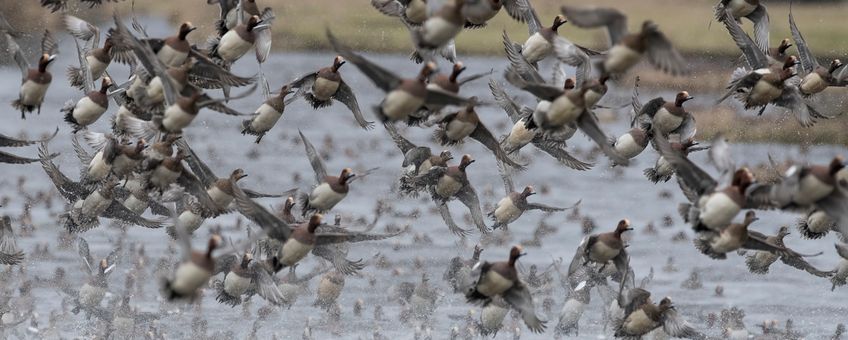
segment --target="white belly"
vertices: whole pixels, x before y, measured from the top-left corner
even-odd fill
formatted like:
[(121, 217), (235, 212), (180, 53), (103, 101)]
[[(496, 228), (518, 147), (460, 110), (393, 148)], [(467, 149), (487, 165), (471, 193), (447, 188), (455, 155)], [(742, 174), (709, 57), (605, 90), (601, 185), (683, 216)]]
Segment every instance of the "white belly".
[(702, 223), (712, 230), (719, 230), (730, 224), (732, 220), (740, 211), (740, 207), (729, 197), (723, 193), (719, 192), (703, 198), (699, 203), (700, 211), (699, 217)]
[(313, 247), (312, 245), (304, 244), (300, 242), (293, 238), (289, 238), (284, 244), (281, 250), (282, 254), (280, 261), (288, 266), (291, 266), (298, 262), (306, 256), (311, 251)]
[(156, 104), (160, 103), (164, 101), (164, 92), (162, 83), (160, 77), (156, 76), (150, 81), (146, 89), (146, 100), (151, 104)]
[(109, 64), (101, 62), (100, 60), (93, 56), (87, 56), (86, 58), (89, 68), (93, 80), (96, 80), (101, 77), (104, 71), (105, 71)]
[(251, 279), (246, 277), (240, 276), (231, 271), (225, 278), (223, 283), (224, 287), (224, 291), (231, 296), (235, 296), (236, 297), (242, 295), (250, 287), (251, 283)]
[(87, 95), (77, 102), (73, 112), (73, 116), (77, 123), (82, 126), (86, 126), (91, 124), (101, 117), (104, 112), (108, 109), (95, 104)]
[(423, 98), (418, 98), (405, 91), (399, 90), (393, 90), (387, 94), (381, 105), (382, 107), (383, 113), (390, 121), (403, 120), (420, 108), (424, 103)]
[(710, 246), (714, 252), (725, 254), (734, 251), (742, 247), (742, 243), (740, 238), (732, 237), (729, 232), (721, 232), (719, 236), (713, 239)]
[(813, 94), (821, 92), (825, 90), (828, 86), (828, 82), (824, 81), (818, 73), (814, 72), (807, 75), (802, 81), (800, 87), (801, 92), (805, 94)]
[(171, 284), (171, 289), (182, 295), (193, 295), (195, 291), (205, 285), (211, 276), (211, 272), (204, 269), (189, 261), (190, 262), (181, 263), (177, 269), (172, 283)]
[(503, 321), (508, 313), (509, 309), (501, 307), (491, 302), (490, 304), (484, 307), (481, 312), (481, 327), (486, 330), (490, 332), (501, 328)]
[(631, 133), (626, 133), (621, 136), (616, 140), (614, 148), (617, 153), (624, 157), (629, 159), (638, 156), (645, 148), (645, 147), (636, 142)]
[(738, 18), (746, 16), (753, 12), (756, 8), (756, 6), (748, 3), (746, 0), (732, 0), (727, 4), (727, 8), (729, 8), (734, 18)]
[(834, 189), (834, 187), (821, 181), (815, 176), (811, 175), (807, 175), (800, 180), (798, 191), (793, 198), (794, 202), (800, 205), (808, 205), (816, 202), (822, 199), (832, 193)]
[(158, 166), (153, 172), (150, 177), (150, 182), (155, 186), (162, 189), (166, 188), (176, 181), (180, 177), (180, 172), (176, 172), (169, 169), (163, 166)]
[(643, 310), (640, 309), (630, 314), (625, 320), (622, 326), (627, 333), (630, 334), (639, 335), (644, 334), (656, 328), (657, 324), (655, 321), (651, 320)]
[(246, 54), (253, 46), (253, 44), (242, 39), (235, 30), (230, 30), (221, 38), (218, 47), (218, 53), (225, 61), (234, 62)]
[(655, 114), (653, 120), (653, 127), (658, 130), (663, 134), (667, 134), (674, 130), (678, 128), (683, 121), (683, 117), (681, 117), (671, 114), (668, 110), (663, 107), (658, 110)]
[(418, 169), (416, 174), (419, 175), (425, 174), (432, 168), (432, 164), (430, 160), (431, 159), (426, 159), (426, 160), (422, 162)]
[(186, 112), (181, 108), (175, 104), (167, 108), (164, 114), (164, 118), (162, 122), (163, 127), (169, 132), (181, 132), (181, 130), (185, 128), (192, 122), (196, 115)]
[(464, 184), (449, 176), (442, 176), (438, 181), (435, 190), (438, 195), (444, 198), (448, 198), (454, 196), (458, 191), (462, 189), (463, 185)]
[(21, 85), (19, 99), (23, 105), (33, 106), (37, 106), (42, 103), (48, 88), (50, 84), (41, 84), (28, 80)]
[(250, 124), (252, 130), (258, 133), (263, 133), (268, 131), (274, 127), (277, 122), (282, 116), (283, 113), (276, 111), (274, 108), (267, 104), (263, 103), (256, 111), (257, 116), (254, 117)]
[(584, 97), (584, 106), (587, 107), (592, 107), (603, 97), (604, 93), (593, 91), (595, 90), (589, 90), (584, 93), (583, 99)]
[(825, 212), (818, 210), (810, 214), (807, 218), (807, 226), (810, 231), (817, 233), (823, 233), (828, 232), (833, 224), (833, 219), (828, 216)]
[(139, 215), (143, 213), (147, 208), (149, 204), (145, 201), (140, 200), (133, 195), (130, 195), (123, 203), (124, 206), (134, 213)]
[(620, 254), (620, 249), (616, 249), (609, 246), (602, 242), (599, 241), (594, 243), (592, 249), (591, 249), (589, 258), (593, 261), (600, 263), (605, 263), (611, 260)]
[(183, 211), (177, 218), (175, 225), (176, 228), (180, 228), (190, 234), (199, 228), (205, 219), (201, 216), (193, 213), (189, 211)]
[(445, 128), (446, 136), (453, 141), (460, 141), (469, 136), (476, 128), (476, 124), (473, 124), (456, 120), (452, 120)]
[(628, 47), (621, 44), (617, 44), (611, 48), (608, 52), (606, 60), (604, 62), (605, 72), (612, 74), (618, 74), (627, 72), (630, 68), (640, 61), (642, 54)]
[(674, 170), (673, 166), (662, 156), (660, 156), (657, 161), (656, 164), (655, 168), (656, 170), (658, 175), (663, 176), (667, 176), (672, 174)]
[(93, 180), (100, 180), (106, 178), (106, 176), (110, 174), (111, 169), (111, 165), (106, 163), (103, 159), (103, 151), (98, 151), (94, 156), (90, 162), (88, 172), (89, 177)]
[(102, 196), (99, 191), (95, 191), (85, 198), (82, 204), (82, 213), (84, 216), (93, 217), (99, 216), (102, 212), (106, 210), (113, 200), (107, 199)]
[(527, 39), (522, 47), (522, 54), (527, 61), (531, 63), (535, 63), (540, 61), (550, 55), (553, 49), (552, 45), (538, 32), (532, 35)]
[(458, 34), (464, 28), (460, 25), (456, 25), (438, 16), (434, 16), (425, 21), (422, 26), (422, 40), (427, 44), (433, 46), (442, 46), (446, 44)]
[(748, 100), (750, 104), (754, 106), (765, 105), (777, 98), (782, 94), (782, 89), (775, 86), (770, 83), (763, 81), (758, 81), (751, 90), (749, 96)]
[(530, 143), (535, 138), (536, 134), (536, 130), (530, 130), (526, 129), (524, 120), (521, 120), (514, 124), (509, 134), (506, 139), (505, 144), (505, 150), (510, 151), (516, 150)]
[(512, 201), (510, 197), (505, 197), (499, 201), (494, 212), (494, 215), (498, 223), (508, 224), (515, 221), (522, 215), (523, 211), (515, 206)]
[(165, 43), (157, 54), (158, 58), (168, 67), (178, 67), (182, 65), (188, 56), (188, 52), (179, 52), (166, 44)]
[(346, 197), (347, 193), (340, 193), (333, 191), (329, 184), (323, 183), (314, 188), (309, 197), (309, 205), (317, 209), (325, 211), (331, 209), (343, 199)]
[(493, 270), (489, 270), (484, 276), (483, 274), (476, 287), (478, 292), (488, 297), (492, 297), (501, 294), (513, 286), (513, 282), (505, 278)]
[(79, 295), (79, 304), (86, 308), (91, 308), (99, 306), (106, 292), (105, 288), (101, 287), (93, 286), (87, 283), (80, 288)]
[(410, 22), (417, 24), (423, 23), (427, 18), (427, 14), (428, 10), (426, 2), (422, 0), (413, 0), (408, 3), (405, 12), (405, 14)]
[(584, 110), (584, 107), (574, 104), (566, 95), (561, 95), (553, 101), (547, 111), (546, 121), (546, 125), (556, 127), (570, 123), (576, 120)]
[(314, 97), (320, 100), (325, 101), (330, 99), (336, 92), (340, 86), (340, 82), (331, 81), (327, 79), (319, 77), (316, 77), (315, 81), (312, 87), (312, 93)]
[(230, 204), (233, 201), (234, 197), (226, 193), (221, 190), (215, 185), (214, 185), (207, 189), (207, 193), (216, 205), (222, 209), (226, 209)]

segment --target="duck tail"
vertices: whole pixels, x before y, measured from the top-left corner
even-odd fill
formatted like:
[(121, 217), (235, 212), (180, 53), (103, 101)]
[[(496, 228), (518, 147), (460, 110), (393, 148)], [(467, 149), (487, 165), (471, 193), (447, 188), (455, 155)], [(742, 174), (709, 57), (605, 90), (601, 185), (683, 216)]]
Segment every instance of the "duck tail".
[(660, 178), (659, 174), (655, 168), (647, 168), (643, 170), (643, 174), (647, 177), (646, 178), (655, 184), (659, 182)]
[(809, 225), (806, 218), (800, 218), (798, 221), (797, 228), (804, 239), (819, 239), (823, 237), (828, 233), (829, 229), (824, 232), (816, 232), (810, 229)]
[(746, 264), (748, 268), (750, 273), (762, 275), (769, 273), (769, 264), (764, 265), (759, 263), (758, 262), (755, 255), (750, 255), (746, 257)]
[(717, 252), (712, 249), (708, 241), (702, 238), (698, 237), (693, 240), (693, 243), (696, 249), (700, 251), (702, 254), (706, 255), (711, 258), (717, 260), (723, 260), (727, 258), (726, 254)]
[(231, 307), (235, 307), (237, 305), (241, 304), (242, 300), (240, 296), (233, 296), (226, 292), (223, 281), (217, 279), (213, 284), (213, 289), (215, 289), (218, 293), (215, 299), (220, 303), (227, 305)]
[(480, 305), (484, 306), (489, 304), (491, 302), (491, 298), (479, 292), (476, 288), (469, 289), (467, 293), (465, 294), (467, 302), (476, 305)]
[(34, 111), (36, 107), (31, 105), (26, 105), (22, 104), (21, 99), (16, 99), (18, 100), (15, 100), (11, 103), (13, 107), (21, 112), (21, 118), (26, 120), (25, 113)]
[(447, 137), (447, 127), (439, 127), (434, 131), (433, 135), (433, 139), (441, 145), (446, 146), (450, 146), (458, 144), (460, 142)]
[(84, 80), (81, 71), (79, 67), (69, 66), (67, 69), (67, 76), (70, 83), (72, 87), (79, 89), (84, 89)]
[(308, 92), (303, 95), (304, 100), (306, 100), (314, 109), (318, 109), (328, 107), (332, 105), (332, 99), (325, 100), (321, 100), (315, 97), (312, 93)]
[(256, 136), (258, 137), (256, 138), (254, 143), (259, 144), (261, 140), (264, 136), (266, 132), (261, 132), (254, 130), (251, 126), (252, 120), (248, 119), (249, 120), (244, 120), (242, 123), (242, 130), (241, 132), (244, 136), (245, 134), (249, 135)]
[(410, 60), (417, 64), (421, 64), (423, 61), (424, 60), (420, 53), (419, 54), (418, 50), (416, 50), (412, 52), (409, 57)]
[(309, 194), (305, 193), (300, 193), (298, 197), (298, 200), (301, 206), (302, 214), (305, 217), (308, 213), (309, 212), (313, 210), (309, 202)]
[(220, 37), (227, 33), (228, 29), (229, 30), (226, 26), (226, 21), (221, 19), (219, 19), (215, 21), (214, 25), (218, 34), (219, 38)]

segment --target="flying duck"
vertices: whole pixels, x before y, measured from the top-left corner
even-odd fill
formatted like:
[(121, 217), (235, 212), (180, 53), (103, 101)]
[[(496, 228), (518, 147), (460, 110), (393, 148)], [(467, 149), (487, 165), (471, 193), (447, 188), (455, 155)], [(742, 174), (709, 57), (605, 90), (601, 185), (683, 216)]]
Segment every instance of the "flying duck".
[[(302, 216), (306, 216), (312, 212), (325, 212), (330, 210), (337, 204), (346, 197), (349, 190), (349, 184), (357, 175), (349, 168), (343, 168), (339, 176), (331, 176), (327, 175), (326, 166), (318, 153), (310, 141), (299, 131), (301, 139), (304, 144), (306, 154), (309, 160), (315, 174), (316, 185), (309, 194), (303, 192), (300, 197)], [(373, 168), (360, 175), (360, 179), (378, 168)]]
[(784, 243), (784, 238), (790, 234), (788, 226), (781, 226), (778, 231), (777, 235), (771, 235), (766, 237), (766, 242), (780, 247), (784, 247), (787, 251), (773, 252), (759, 250), (747, 255), (745, 261), (748, 268), (751, 273), (762, 275), (767, 274), (771, 265), (779, 259), (783, 263), (797, 269), (805, 271), (815, 276), (825, 278), (832, 277), (837, 271), (823, 271), (816, 268), (806, 261), (803, 257), (809, 257), (821, 255), (821, 253), (807, 255), (798, 253), (786, 247)]
[(489, 87), (498, 105), (507, 113), (513, 124), (509, 134), (502, 139), (500, 143), (503, 150), (509, 154), (515, 153), (525, 146), (531, 143), (537, 148), (555, 158), (562, 164), (570, 168), (581, 171), (591, 168), (593, 164), (581, 161), (570, 154), (566, 149), (565, 140), (553, 138), (539, 129), (532, 120), (532, 109), (524, 106), (520, 106), (507, 94), (498, 82), (490, 80)]
[(453, 157), (450, 151), (444, 150), (438, 154), (433, 154), (429, 147), (417, 146), (401, 135), (393, 124), (383, 124), (395, 144), (403, 154), (404, 159), (402, 163), (404, 171), (399, 181), (399, 190), (402, 195), (417, 197), (418, 192), (426, 187), (415, 186), (414, 178), (419, 175), (424, 174), (434, 167), (447, 167), (449, 162)]
[(651, 21), (644, 21), (639, 32), (628, 32), (627, 17), (621, 12), (613, 8), (583, 8), (565, 5), (561, 7), (562, 12), (571, 23), (578, 27), (585, 28), (606, 27), (611, 47), (600, 64), (602, 74), (614, 77), (625, 73), (639, 62), (644, 55), (653, 66), (663, 72), (675, 75), (687, 73), (685, 62), (679, 52), (673, 47), (671, 42), (659, 29), (657, 24)]
[(468, 302), (485, 306), (491, 303), (494, 297), (501, 296), (511, 307), (519, 312), (526, 326), (534, 333), (540, 333), (544, 331), (546, 322), (539, 319), (536, 314), (532, 296), (527, 286), (518, 276), (515, 264), (519, 257), (525, 255), (521, 246), (512, 246), (508, 261), (490, 263), (486, 261), (479, 262), (475, 265), (471, 275), (476, 279), (465, 294)]
[(255, 112), (253, 118), (242, 121), (242, 135), (247, 134), (257, 136), (254, 142), (258, 144), (267, 132), (276, 125), (277, 121), (281, 118), (285, 110), (286, 105), (292, 101), (292, 99), (285, 100), (285, 97), (293, 92), (290, 84), (286, 84), (280, 90), (278, 94), (268, 97), (265, 101)]
[(782, 65), (771, 66), (764, 52), (757, 48), (751, 39), (739, 26), (737, 22), (729, 17), (731, 13), (727, 13), (723, 22), (734, 41), (742, 51), (752, 70), (737, 69), (734, 73), (726, 93), (717, 100), (717, 104), (734, 94), (747, 108), (760, 108), (759, 115), (763, 112), (767, 104), (774, 104), (791, 110), (800, 124), (805, 127), (812, 126), (817, 118), (829, 118), (818, 112), (805, 101), (798, 86), (785, 82), (797, 74), (793, 67), (798, 64), (798, 59), (794, 56), (789, 56)]
[(432, 168), (426, 173), (416, 176), (413, 182), (415, 186), (424, 186), (428, 188), (434, 203), (438, 206), (441, 215), (451, 232), (459, 236), (467, 235), (469, 231), (458, 227), (451, 216), (446, 202), (454, 198), (458, 199), (469, 209), (474, 223), (482, 233), (489, 233), (489, 228), (485, 223), (478, 196), (468, 179), (466, 171), (467, 167), (475, 161), (469, 154), (462, 156), (459, 166), (437, 167)]
[(517, 163), (511, 159), (509, 157), (492, 134), (481, 121), (475, 110), (477, 99), (476, 97), (471, 97), (469, 103), (460, 111), (444, 115), (438, 122), (439, 126), (434, 133), (434, 137), (441, 145), (446, 146), (455, 145), (460, 143), (467, 137), (475, 139), (493, 152), (498, 161), (520, 170), (526, 169), (523, 165)]
[(499, 163), (499, 171), (504, 184), (506, 196), (497, 203), (494, 209), (487, 214), (494, 222), (492, 229), (502, 228), (506, 229), (510, 223), (515, 222), (525, 211), (532, 210), (539, 210), (550, 213), (568, 210), (573, 208), (580, 204), (580, 200), (569, 208), (563, 208), (528, 202), (526, 198), (537, 193), (533, 187), (528, 185), (520, 192), (516, 192), (511, 175), (509, 170)]
[(468, 100), (446, 92), (432, 90), (427, 88), (427, 82), (435, 70), (436, 64), (429, 62), (425, 64), (417, 78), (413, 79), (402, 79), (392, 72), (370, 61), (355, 53), (348, 47), (340, 43), (331, 32), (327, 31), (328, 39), (338, 54), (355, 65), (379, 88), (386, 92), (386, 96), (379, 105), (374, 108), (377, 115), (381, 121), (405, 121), (416, 113), (422, 106), (443, 105), (465, 105)]
[(12, 106), (16, 109), (21, 111), (21, 118), (25, 120), (25, 113), (35, 111), (39, 113), (48, 88), (52, 81), (52, 75), (47, 69), (50, 64), (55, 60), (58, 52), (58, 45), (55, 39), (49, 31), (45, 30), (41, 43), (41, 56), (38, 62), (37, 68), (30, 68), (29, 64), (20, 47), (15, 41), (11, 34), (7, 29), (11, 29), (5, 21), (6, 20), (1, 18), (0, 26), (5, 26), (0, 28), (4, 33), (8, 50), (12, 55), (20, 70), (21, 74), (21, 85), (18, 99), (12, 102)]
[(339, 101), (347, 107), (353, 114), (355, 119), (360, 126), (367, 130), (373, 128), (374, 122), (366, 121), (363, 116), (356, 98), (351, 87), (340, 77), (339, 68), (346, 62), (342, 56), (336, 56), (332, 65), (327, 67), (322, 68), (315, 72), (302, 76), (289, 85), (293, 88), (299, 88), (294, 97), (302, 97), (316, 109), (330, 106), (333, 100)]

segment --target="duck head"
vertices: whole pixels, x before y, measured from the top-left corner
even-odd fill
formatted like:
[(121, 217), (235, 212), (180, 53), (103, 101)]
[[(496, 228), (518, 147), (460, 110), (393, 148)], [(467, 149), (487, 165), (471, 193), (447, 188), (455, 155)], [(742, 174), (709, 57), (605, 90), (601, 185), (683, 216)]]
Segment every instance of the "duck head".
[(314, 233), (318, 226), (322, 225), (323, 216), (320, 214), (315, 213), (311, 216), (309, 221), (308, 222), (307, 228), (310, 233)]
[(462, 156), (462, 158), (459, 167), (460, 170), (465, 171), (465, 169), (472, 163), (476, 161), (468, 154), (466, 154)]
[(457, 61), (454, 65), (453, 68), (452, 72), (448, 80), (452, 83), (456, 83), (458, 77), (466, 68), (462, 62)]
[(240, 265), (242, 269), (247, 269), (247, 268), (249, 264), (252, 260), (253, 258), (251, 253), (245, 253), (242, 258)]
[(47, 67), (55, 60), (56, 56), (56, 55), (43, 54), (39, 60), (39, 71), (42, 73), (46, 72)]
[(675, 105), (679, 107), (680, 107), (687, 101), (694, 99), (694, 97), (690, 96), (688, 92), (686, 91), (680, 91), (676, 96)]
[(831, 63), (829, 69), (829, 73), (832, 73), (844, 65), (843, 64), (840, 59), (833, 59)]
[(509, 263), (512, 267), (513, 266), (516, 260), (520, 257), (526, 255), (526, 254), (527, 253), (523, 252), (523, 247), (519, 245), (516, 245), (511, 248), (509, 259)]
[(436, 63), (431, 62), (427, 62), (422, 68), (419, 74), (417, 79), (422, 82), (424, 82), (428, 81), (431, 75), (436, 71), (437, 67)]
[(332, 70), (333, 72), (337, 72), (340, 67), (346, 63), (346, 62), (342, 56), (336, 56), (333, 63)]
[(289, 196), (286, 200), (284, 204), (284, 209), (285, 211), (290, 213), (295, 204), (295, 201), (293, 197)]
[(246, 26), (248, 32), (250, 32), (263, 21), (259, 16), (255, 15), (254, 15), (249, 18), (249, 19)]
[(526, 186), (522, 192), (522, 196), (526, 198), (527, 197), (536, 194), (536, 192), (533, 187), (528, 185), (529, 186)]
[(752, 210), (750, 210), (746, 212), (744, 220), (744, 223), (746, 226), (751, 224), (755, 221), (759, 220), (759, 219), (756, 215), (756, 213)]
[(623, 219), (619, 221), (615, 231), (616, 234), (620, 236), (623, 232), (634, 230), (631, 226), (630, 221), (627, 219)]
[(451, 152), (447, 150), (443, 150), (439, 155), (440, 158), (445, 162), (446, 162), (453, 159), (452, 153)]
[(675, 309), (670, 298), (668, 297), (664, 297), (660, 302), (659, 306), (658, 306), (661, 311), (665, 311), (671, 309)]
[(286, 84), (282, 86), (279, 92), (279, 96), (280, 98), (284, 98), (289, 94), (290, 94), (294, 92), (292, 89), (291, 84)]
[(104, 93), (103, 94), (107, 93), (109, 87), (113, 84), (111, 78), (109, 77), (103, 77), (102, 81), (101, 82), (100, 93)]
[(732, 185), (739, 188), (740, 192), (744, 192), (750, 185), (754, 183), (754, 179), (753, 175), (749, 169), (745, 167), (738, 169), (734, 174), (731, 186)]
[(230, 178), (231, 181), (236, 182), (247, 176), (247, 174), (241, 168), (237, 168), (231, 173)]
[(562, 15), (557, 15), (554, 19), (551, 28), (555, 33), (557, 31), (559, 27), (567, 22), (567, 19)]
[(571, 90), (575, 88), (576, 86), (576, 82), (574, 78), (567, 78), (564, 82), (564, 84), (563, 89), (567, 91), (567, 90)]
[(843, 156), (839, 155), (835, 157), (834, 157), (829, 166), (829, 174), (832, 176), (836, 175), (839, 171), (846, 167), (845, 160)]
[(180, 26), (179, 31), (178, 38), (181, 40), (185, 40), (187, 35), (193, 31), (197, 29), (191, 22), (185, 22)]
[(792, 46), (793, 46), (789, 38), (784, 38), (780, 43), (778, 47), (778, 51), (780, 54), (784, 54), (786, 50)]
[(349, 180), (356, 176), (356, 174), (352, 172), (352, 169), (348, 168), (344, 168), (341, 173), (339, 177), (340, 184), (345, 184), (349, 182)]

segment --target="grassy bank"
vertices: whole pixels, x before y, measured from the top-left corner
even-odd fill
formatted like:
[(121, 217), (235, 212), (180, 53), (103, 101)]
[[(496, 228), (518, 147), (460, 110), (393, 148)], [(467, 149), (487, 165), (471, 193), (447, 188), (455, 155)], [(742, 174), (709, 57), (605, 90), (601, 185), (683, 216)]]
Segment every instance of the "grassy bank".
[[(273, 7), (278, 17), (274, 27), (275, 38), (274, 45), (277, 50), (301, 50), (324, 49), (328, 47), (324, 34), (325, 27), (330, 26), (341, 38), (347, 38), (356, 48), (386, 52), (407, 52), (411, 46), (407, 30), (395, 19), (385, 17), (371, 7), (368, 0), (314, 0), (304, 1), (260, 0), (260, 5)], [(615, 6), (629, 15), (631, 28), (636, 30), (644, 19), (654, 20), (684, 53), (702, 55), (729, 55), (738, 53), (723, 27), (715, 22), (711, 24), (713, 0), (647, 0), (633, 1), (595, 0), (593, 6)], [(837, 4), (795, 5), (794, 12), (798, 23), (815, 53), (828, 56), (844, 56), (848, 50), (848, 44), (844, 38), (844, 15), (848, 10), (848, 3)], [(500, 35), (505, 28), (515, 40), (524, 40), (527, 35), (526, 26), (510, 19), (504, 12), (492, 20), (488, 28), (464, 31), (456, 41), (460, 53), (483, 54), (501, 54)], [(207, 5), (201, 0), (183, 0), (179, 1), (137, 1), (135, 8), (138, 13), (168, 17), (173, 23), (189, 20), (201, 27), (204, 34), (212, 31), (212, 20), (217, 14), (216, 7)], [(0, 6), (3, 13), (21, 13), (13, 16), (6, 15), (13, 23), (26, 25), (58, 24), (58, 16), (49, 16), (48, 11), (38, 8), (38, 1), (5, 1)], [(561, 34), (576, 42), (592, 47), (601, 48), (606, 42), (604, 29), (583, 30), (567, 24), (561, 30)], [(769, 3), (773, 43), (789, 35), (787, 17), (789, 5), (785, 2)], [(567, 2), (556, 0), (532, 0), (544, 23), (548, 24), (559, 11), (559, 6)], [(106, 18), (114, 10), (128, 14), (131, 2), (125, 2), (105, 6), (94, 14), (86, 8), (81, 16)], [(749, 29), (750, 23), (745, 20), (745, 27)]]

